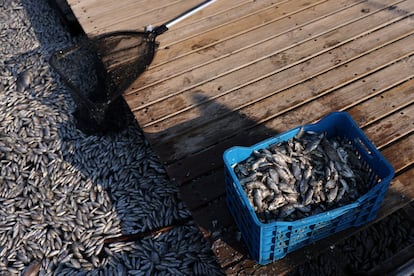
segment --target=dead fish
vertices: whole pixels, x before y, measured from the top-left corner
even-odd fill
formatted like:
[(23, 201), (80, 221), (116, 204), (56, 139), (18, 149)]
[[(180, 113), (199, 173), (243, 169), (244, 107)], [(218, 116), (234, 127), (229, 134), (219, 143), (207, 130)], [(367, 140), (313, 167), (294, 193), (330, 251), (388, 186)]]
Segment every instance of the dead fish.
[(336, 185), (337, 187), (337, 182), (335, 180), (331, 179), (326, 182), (325, 187), (327, 189), (333, 189)]
[(252, 164), (252, 170), (257, 170), (261, 164), (267, 161), (265, 157), (262, 157), (260, 158)]
[(20, 73), (16, 81), (16, 88), (18, 92), (23, 92), (30, 84), (32, 80), (32, 74), (30, 69), (29, 69)]
[(251, 182), (250, 182), (246, 184), (246, 188), (249, 190), (257, 189), (262, 190), (267, 190), (267, 189), (266, 185), (259, 181), (253, 181)]
[(338, 185), (337, 185), (332, 189), (331, 189), (327, 195), (327, 202), (330, 203), (334, 201), (337, 196), (338, 192)]
[(275, 196), (271, 202), (269, 204), (268, 210), (271, 211), (272, 211), (276, 210), (282, 206), (287, 204), (287, 201), (286, 201), (284, 196), (280, 194), (279, 195), (275, 195)]
[(240, 164), (235, 168), (237, 174), (239, 171), (241, 175), (245, 176), (249, 176), (249, 171), (247, 167), (247, 166)]
[(263, 204), (262, 199), (263, 201), (262, 191), (260, 189), (256, 189), (254, 190), (253, 191), (253, 200), (254, 204), (257, 208), (258, 210), (262, 210), (263, 208)]
[(278, 187), (277, 183), (273, 181), (273, 179), (269, 177), (267, 177), (266, 180), (266, 184), (267, 188), (271, 190), (276, 194), (280, 194), (281, 192)]
[(264, 175), (260, 172), (255, 172), (250, 175), (246, 177), (240, 179), (239, 177), (239, 181), (241, 183), (239, 184), (244, 185), (249, 182), (255, 181), (262, 176)]
[(340, 147), (336, 148), (337, 154), (339, 158), (343, 163), (347, 163), (348, 161), (348, 154), (345, 150), (344, 148)]
[(23, 276), (37, 276), (39, 273), (41, 267), (41, 263), (38, 261), (36, 260), (31, 263), (23, 270), (22, 275)]
[(276, 166), (276, 170), (281, 180), (282, 180), (287, 183), (292, 184), (294, 183), (294, 178), (293, 176), (287, 168), (288, 167), (282, 167)]
[(309, 181), (312, 175), (312, 168), (313, 170), (312, 166), (308, 166), (304, 172), (303, 174), (303, 178), (308, 181)]
[(323, 132), (322, 134), (315, 134), (315, 138), (309, 140), (303, 152), (306, 154), (311, 152), (315, 150), (319, 145), (324, 137), (324, 136)]
[(329, 162), (329, 166), (330, 172), (329, 179), (333, 179), (334, 181), (338, 181), (339, 177), (339, 174), (335, 167), (335, 165), (333, 161), (331, 159)]
[(298, 210), (304, 213), (307, 213), (311, 211), (311, 206), (309, 205), (298, 204), (294, 204), (294, 207)]
[[(354, 200), (359, 196), (366, 186), (360, 183), (369, 181), (369, 170), (362, 163), (356, 151), (350, 143), (338, 137), (330, 138), (324, 133), (309, 132), (299, 128), (297, 135), (291, 139), (256, 151), (246, 160), (235, 167), (235, 171), (247, 194), (250, 202), (256, 211), (259, 219), (265, 222), (272, 221), (278, 218), (284, 218), (289, 221), (305, 217), (314, 213), (315, 209), (325, 211), (342, 205), (346, 202)], [(292, 206), (297, 207), (292, 211)], [(244, 172), (249, 172), (246, 176)], [(272, 219), (272, 215), (277, 216)], [(241, 169), (236, 168), (240, 165)], [(360, 164), (351, 164), (355, 162)]]
[(297, 193), (297, 192), (293, 185), (288, 184), (283, 182), (280, 182), (278, 185), (279, 188), (282, 192), (287, 193)]
[(345, 163), (335, 162), (335, 166), (338, 170), (340, 175), (347, 178), (355, 178), (355, 175), (351, 168), (346, 164)]
[(345, 193), (349, 191), (349, 187), (347, 183), (344, 179), (341, 178), (339, 181), (341, 183), (342, 187), (339, 189), (338, 194), (335, 200), (337, 202), (339, 202), (343, 197)]
[(293, 161), (291, 167), (292, 165), (292, 171), (294, 178), (298, 181), (300, 181), (302, 177), (302, 170), (301, 170), (299, 162), (295, 161)]
[(296, 203), (298, 202), (299, 194), (297, 193), (286, 193), (288, 194), (283, 194), (283, 195), (285, 199), (288, 203)]
[(284, 218), (292, 214), (295, 210), (294, 204), (288, 204), (290, 205), (286, 205), (282, 207), (279, 215), (282, 218)]
[(301, 194), (305, 194), (309, 187), (308, 182), (308, 180), (304, 178), (302, 178), (299, 185), (299, 190)]
[(303, 203), (305, 205), (309, 205), (312, 201), (312, 197), (313, 199), (314, 192), (313, 188), (312, 188), (308, 189), (308, 190), (304, 198)]
[(272, 181), (276, 183), (279, 183), (279, 176), (276, 170), (271, 168), (270, 170), (269, 168), (268, 174), (269, 172), (269, 176)]
[(288, 164), (290, 160), (291, 162), (291, 158), (284, 155), (285, 154), (279, 153), (276, 153), (272, 154), (272, 161), (274, 162), (281, 167), (287, 167), (287, 162)]
[(294, 138), (299, 140), (300, 139), (302, 138), (305, 132), (303, 125), (299, 130), (294, 137)]

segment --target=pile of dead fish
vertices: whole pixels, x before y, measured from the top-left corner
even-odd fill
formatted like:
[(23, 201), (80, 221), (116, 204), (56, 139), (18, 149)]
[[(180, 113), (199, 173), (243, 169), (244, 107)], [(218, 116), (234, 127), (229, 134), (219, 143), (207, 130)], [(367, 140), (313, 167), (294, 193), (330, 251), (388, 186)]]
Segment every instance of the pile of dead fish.
[(180, 199), (177, 188), (168, 178), (164, 168), (144, 137), (137, 123), (131, 119), (124, 130), (104, 136), (86, 135), (75, 127), (73, 113), (75, 104), (69, 92), (50, 67), (48, 60), (52, 53), (75, 43), (46, 0), (0, 0), (0, 266), (0, 275), (194, 275), (220, 275), (220, 269), (209, 246), (194, 223), (188, 223), (155, 237), (151, 236), (131, 242), (104, 243), (109, 238), (113, 238), (126, 234), (133, 234), (171, 225), (176, 221), (188, 218), (191, 214)]
[[(291, 272), (290, 276), (303, 275), (399, 275), (391, 272), (408, 260), (403, 258), (409, 256), (406, 252), (413, 252), (409, 250), (412, 246), (414, 242), (414, 233), (412, 213), (413, 207), (410, 207), (409, 212), (402, 209), (390, 215), (367, 228), (336, 244), (332, 245), (324, 252), (317, 256), (307, 255), (308, 260)], [(400, 254), (401, 258), (396, 258), (395, 254)]]
[(363, 194), (367, 192), (371, 186), (369, 182), (370, 170), (349, 141), (337, 137), (329, 138), (323, 133), (317, 133), (301, 129), (294, 138), (281, 142), (253, 152), (249, 158), (235, 166), (235, 173), (258, 217), (263, 222), (269, 222), (277, 220), (292, 221), (339, 207), (354, 201)]
[[(413, 206), (405, 210), (401, 209), (398, 211), (369, 227), (359, 232), (350, 238), (339, 243), (335, 248), (341, 251), (343, 255), (341, 258), (342, 262), (346, 265), (346, 269), (354, 274), (360, 272), (372, 272), (372, 275), (385, 274), (382, 272), (376, 273), (375, 270), (380, 269), (382, 264), (403, 250), (410, 252), (412, 257), (412, 249), (414, 242), (414, 221), (412, 216)], [(388, 265), (398, 265), (399, 259), (395, 259)], [(403, 254), (400, 256), (406, 256), (409, 254)]]

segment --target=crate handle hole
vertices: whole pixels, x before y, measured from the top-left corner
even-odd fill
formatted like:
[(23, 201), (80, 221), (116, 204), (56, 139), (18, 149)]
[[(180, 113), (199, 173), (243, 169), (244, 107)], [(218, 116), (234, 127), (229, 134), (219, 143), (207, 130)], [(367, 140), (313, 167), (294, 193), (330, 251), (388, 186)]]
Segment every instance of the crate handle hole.
[(356, 141), (365, 152), (369, 154), (367, 155), (372, 155), (372, 151), (369, 148), (365, 143), (365, 142), (360, 139), (361, 138), (357, 138)]

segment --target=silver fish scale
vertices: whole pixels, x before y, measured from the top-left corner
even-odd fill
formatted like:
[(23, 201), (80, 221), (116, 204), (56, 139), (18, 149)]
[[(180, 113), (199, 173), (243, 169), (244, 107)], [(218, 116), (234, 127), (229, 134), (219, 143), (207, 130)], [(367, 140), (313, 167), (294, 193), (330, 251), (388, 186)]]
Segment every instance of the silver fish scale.
[(361, 158), (350, 142), (339, 137), (328, 138), (324, 133), (305, 132), (302, 128), (295, 137), (281, 143), (270, 145), (266, 148), (254, 151), (250, 157), (236, 165), (234, 169), (239, 181), (258, 217), (263, 222), (270, 222), (279, 220), (286, 221), (291, 221), (336, 208), (352, 202), (368, 191), (372, 184), (371, 178), (371, 171)]
[(142, 241), (104, 245), (104, 239), (170, 225), (174, 221), (189, 217), (190, 213), (180, 199), (177, 189), (168, 179), (164, 167), (150, 147), (138, 125), (134, 121), (122, 132), (106, 136), (86, 136), (76, 128), (72, 114), (76, 107), (69, 92), (49, 66), (48, 59), (54, 51), (68, 46), (83, 38), (74, 38), (70, 36), (46, 1), (4, 0), (0, 6), (0, 20), (5, 28), (0, 28), (0, 149), (0, 275), (19, 275), (24, 271), (34, 275), (96, 275), (149, 274), (154, 273), (179, 275), (206, 272), (210, 275), (216, 275), (221, 273), (213, 253), (194, 225), (176, 228), (155, 238), (147, 238)]

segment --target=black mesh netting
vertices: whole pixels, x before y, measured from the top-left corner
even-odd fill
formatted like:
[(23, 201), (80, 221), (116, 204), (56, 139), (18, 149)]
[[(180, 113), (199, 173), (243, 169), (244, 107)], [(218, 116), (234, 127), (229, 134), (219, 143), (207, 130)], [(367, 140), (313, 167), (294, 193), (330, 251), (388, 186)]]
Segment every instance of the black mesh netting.
[(74, 114), (77, 121), (77, 127), (87, 133), (102, 132), (119, 129), (123, 120), (119, 120), (120, 110), (123, 100), (120, 96), (136, 79), (147, 67), (152, 62), (156, 47), (155, 37), (160, 32), (136, 32), (130, 31), (105, 34), (82, 42), (54, 54), (51, 58), (51, 64), (71, 91), (77, 108)]

